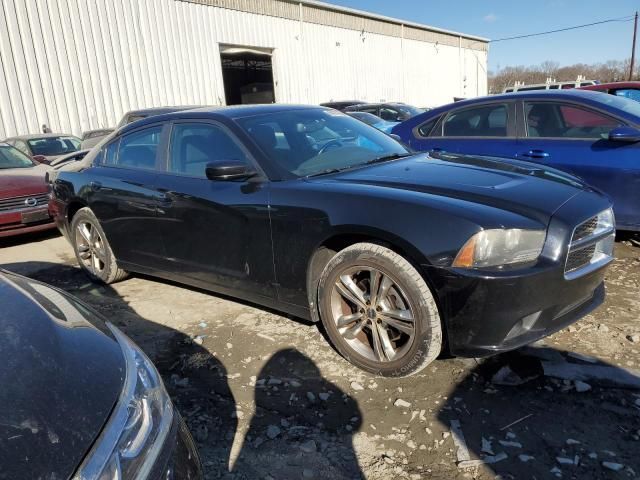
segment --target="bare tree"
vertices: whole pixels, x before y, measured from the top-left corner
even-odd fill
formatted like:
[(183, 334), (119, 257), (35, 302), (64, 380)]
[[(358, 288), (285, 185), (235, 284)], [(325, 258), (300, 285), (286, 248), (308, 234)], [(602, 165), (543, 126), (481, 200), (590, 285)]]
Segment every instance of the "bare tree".
[[(546, 61), (534, 66), (508, 66), (489, 73), (489, 93), (501, 93), (506, 87), (513, 86), (517, 81), (526, 84), (544, 83), (549, 79), (553, 81), (575, 81), (580, 74), (586, 79), (604, 82), (621, 81), (626, 79), (631, 59), (623, 60), (610, 60), (603, 63), (591, 64), (576, 64), (561, 67), (557, 62)], [(639, 68), (634, 73), (634, 79), (640, 79)]]

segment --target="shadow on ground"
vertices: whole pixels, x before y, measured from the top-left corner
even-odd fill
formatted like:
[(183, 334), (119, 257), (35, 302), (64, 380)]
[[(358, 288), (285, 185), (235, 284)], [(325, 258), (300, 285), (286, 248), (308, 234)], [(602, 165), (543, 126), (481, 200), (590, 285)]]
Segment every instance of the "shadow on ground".
[[(637, 454), (640, 448), (640, 394), (640, 373), (609, 365), (594, 358), (548, 348), (525, 347), (521, 350), (493, 357), (477, 364), (452, 390), (445, 405), (438, 412), (437, 418), (456, 437), (463, 436), (469, 455), (465, 456), (465, 449), (456, 448), (457, 460), (472, 473), (478, 469), (506, 478), (518, 479), (573, 478), (579, 479), (636, 478), (640, 470), (640, 459)], [(456, 422), (459, 422), (461, 434), (456, 435)], [(478, 468), (478, 458), (484, 462)]]
[[(272, 355), (263, 366), (255, 381), (255, 412), (251, 418), (242, 419), (228, 383), (227, 369), (223, 363), (187, 334), (140, 316), (113, 287), (91, 283), (79, 267), (45, 262), (25, 262), (1, 265), (4, 269), (29, 276), (69, 292), (88, 304), (132, 338), (155, 363), (174, 402), (185, 419), (198, 445), (203, 461), (206, 478), (254, 479), (259, 478), (325, 478), (334, 480), (363, 478), (352, 444), (352, 436), (360, 428), (361, 414), (356, 401), (323, 377), (313, 361), (295, 349), (282, 350)], [(232, 454), (234, 440), (240, 445), (239, 454)], [(239, 444), (236, 436), (245, 434)], [(244, 421), (248, 428), (239, 428)]]

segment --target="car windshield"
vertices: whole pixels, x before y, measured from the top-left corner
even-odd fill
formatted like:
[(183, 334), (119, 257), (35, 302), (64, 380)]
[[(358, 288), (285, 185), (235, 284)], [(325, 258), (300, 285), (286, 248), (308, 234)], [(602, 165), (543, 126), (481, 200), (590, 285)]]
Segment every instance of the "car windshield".
[(611, 107), (619, 109), (623, 111), (632, 115), (640, 117), (640, 102), (625, 97), (612, 95), (603, 93), (602, 95), (598, 95), (599, 102), (603, 103)]
[(34, 165), (33, 161), (27, 156), (14, 147), (7, 145), (0, 145), (0, 169), (25, 168), (33, 167)]
[(404, 114), (409, 118), (413, 117), (422, 113), (425, 111), (421, 109), (410, 105), (406, 105), (402, 104), (404, 105), (395, 105), (395, 108)]
[(28, 140), (29, 147), (34, 155), (53, 156), (71, 153), (78, 150), (80, 146), (80, 140), (74, 137), (69, 137), (62, 136), (58, 137), (47, 137)]
[(350, 112), (347, 114), (369, 125), (375, 125), (384, 121), (379, 117), (370, 113), (364, 112)]
[(282, 112), (239, 119), (239, 124), (254, 140), (269, 159), (295, 176), (304, 177), (344, 170), (378, 161), (389, 160), (410, 154), (407, 149), (391, 137), (364, 123), (336, 110), (308, 109)]

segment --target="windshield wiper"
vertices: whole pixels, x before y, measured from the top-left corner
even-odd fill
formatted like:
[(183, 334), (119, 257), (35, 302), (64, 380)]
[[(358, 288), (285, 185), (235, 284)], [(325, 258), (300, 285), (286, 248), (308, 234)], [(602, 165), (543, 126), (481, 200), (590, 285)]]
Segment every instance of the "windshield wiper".
[(336, 168), (332, 168), (313, 173), (305, 176), (305, 178), (309, 178), (319, 176), (335, 173), (338, 173), (345, 170), (352, 168), (351, 166), (346, 166), (348, 167)]
[(387, 161), (394, 160), (407, 157), (413, 155), (410, 153), (404, 153), (400, 154), (396, 153), (375, 158), (364, 163), (368, 165)]

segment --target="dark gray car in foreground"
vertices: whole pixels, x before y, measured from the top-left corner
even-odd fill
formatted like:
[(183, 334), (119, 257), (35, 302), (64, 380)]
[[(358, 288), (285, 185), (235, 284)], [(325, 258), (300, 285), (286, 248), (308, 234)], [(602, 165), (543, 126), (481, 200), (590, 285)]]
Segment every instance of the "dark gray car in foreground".
[(0, 479), (202, 479), (200, 463), (193, 441), (181, 417), (175, 409), (153, 364), (133, 342), (113, 325), (100, 319), (94, 312), (66, 293), (41, 283), (0, 270), (0, 331), (2, 335), (0, 348)]

